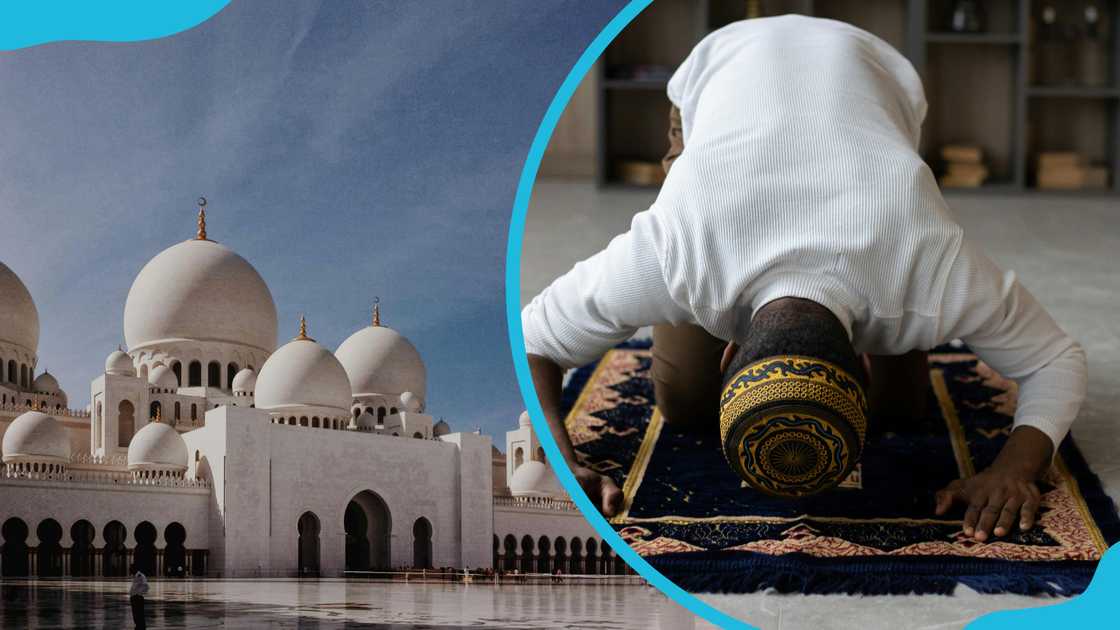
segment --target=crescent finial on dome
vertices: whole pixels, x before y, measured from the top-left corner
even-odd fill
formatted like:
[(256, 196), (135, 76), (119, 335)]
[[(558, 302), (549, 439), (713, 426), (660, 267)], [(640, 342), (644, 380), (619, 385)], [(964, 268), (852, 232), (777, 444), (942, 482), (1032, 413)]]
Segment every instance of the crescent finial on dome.
[(380, 312), (380, 300), (379, 296), (375, 296), (374, 301), (372, 308), (372, 327), (381, 327)]
[(205, 197), (199, 197), (198, 202), (199, 211), (198, 218), (198, 229), (196, 237), (196, 240), (207, 240), (205, 206), (207, 205), (207, 201)]
[(307, 333), (307, 323), (305, 317), (301, 314), (300, 320), (299, 335), (294, 339), (297, 340), (314, 341), (314, 339), (310, 338)]

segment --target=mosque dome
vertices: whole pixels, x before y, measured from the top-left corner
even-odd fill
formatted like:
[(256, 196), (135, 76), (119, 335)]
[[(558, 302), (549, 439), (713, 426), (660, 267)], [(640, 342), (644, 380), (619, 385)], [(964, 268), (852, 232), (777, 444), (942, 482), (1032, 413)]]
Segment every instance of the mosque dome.
[(353, 395), (357, 397), (377, 394), (398, 395), (409, 392), (419, 399), (422, 407), (426, 396), (426, 370), (420, 355), (411, 342), (397, 331), (379, 324), (379, 318), (375, 318), (375, 324), (355, 332), (340, 345), (335, 354), (344, 367), (351, 383)]
[(234, 393), (239, 393), (248, 394), (255, 391), (257, 378), (256, 372), (250, 368), (245, 368), (236, 373), (233, 379), (231, 388)]
[(451, 433), (451, 429), (449, 425), (446, 421), (441, 419), (433, 427), (433, 435), (437, 437), (445, 435)]
[(562, 497), (566, 495), (550, 467), (544, 463), (533, 459), (524, 463), (515, 470), (510, 482), (510, 491), (515, 496), (540, 497)]
[(529, 414), (527, 410), (523, 411), (519, 417), (519, 427), (523, 428), (526, 427), (531, 427), (531, 419)]
[(339, 360), (330, 352), (306, 335), (306, 331), (302, 326), (300, 336), (275, 351), (263, 365), (257, 378), (255, 401), (257, 409), (276, 410), (294, 407), (324, 407), (347, 413), (351, 402), (351, 389), (347, 374)]
[(120, 350), (114, 350), (107, 358), (105, 362), (105, 371), (107, 374), (127, 376), (135, 376), (135, 369), (132, 360), (129, 355)]
[(47, 371), (45, 371), (33, 380), (32, 391), (43, 394), (57, 394), (61, 392), (60, 386), (56, 378)]
[(165, 365), (161, 364), (152, 369), (149, 374), (148, 379), (149, 384), (161, 390), (170, 390), (174, 391), (178, 389), (179, 385), (178, 379), (172, 370)]
[(28, 350), (33, 354), (37, 351), (40, 331), (38, 312), (30, 293), (19, 277), (6, 265), (0, 262), (0, 342), (7, 342)]
[(127, 297), (124, 316), (125, 339), (131, 350), (175, 340), (194, 340), (244, 345), (268, 352), (276, 346), (277, 314), (272, 295), (267, 285), (250, 263), (227, 247), (212, 241), (195, 239), (176, 244), (157, 255), (144, 266), (134, 281)]
[(150, 422), (138, 431), (132, 438), (129, 444), (127, 454), (127, 465), (129, 471), (159, 471), (182, 472), (187, 469), (189, 455), (186, 443), (177, 430), (161, 422)]
[(0, 449), (4, 463), (68, 463), (71, 456), (71, 446), (67, 431), (55, 418), (37, 411), (28, 411), (14, 419), (4, 434)]
[(405, 391), (400, 395), (399, 400), (404, 411), (415, 413), (421, 413), (423, 410), (423, 402), (414, 394), (410, 391)]

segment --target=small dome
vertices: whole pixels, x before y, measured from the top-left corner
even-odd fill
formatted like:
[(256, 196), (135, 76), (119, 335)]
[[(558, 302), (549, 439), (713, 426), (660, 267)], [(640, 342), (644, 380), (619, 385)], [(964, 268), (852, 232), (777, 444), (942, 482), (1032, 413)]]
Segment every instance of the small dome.
[(135, 376), (136, 374), (132, 359), (124, 352), (118, 349), (112, 352), (107, 358), (105, 362), (105, 372), (108, 374), (126, 376)]
[(60, 387), (56, 378), (47, 371), (45, 371), (33, 380), (32, 389), (35, 393), (49, 394), (56, 394), (60, 392)]
[(336, 355), (344, 367), (350, 380), (354, 397), (378, 394), (398, 396), (405, 392), (411, 392), (422, 401), (426, 398), (426, 370), (418, 351), (405, 337), (393, 329), (379, 325), (366, 327), (354, 333), (339, 346)]
[(519, 427), (531, 427), (531, 421), (530, 416), (527, 410), (523, 411), (519, 418)]
[(25, 349), (33, 354), (37, 352), (40, 329), (37, 309), (30, 293), (19, 277), (6, 265), (0, 262), (0, 341), (5, 341)]
[(275, 348), (277, 332), (277, 313), (271, 292), (259, 274), (248, 261), (224, 245), (208, 240), (188, 240), (168, 248), (149, 261), (137, 275), (127, 296), (124, 314), (124, 331), (127, 344), (133, 350), (171, 340), (203, 340), (247, 346), (268, 352)]
[(4, 434), (0, 449), (4, 463), (36, 462), (57, 463), (68, 463), (71, 455), (70, 439), (65, 427), (54, 418), (41, 412), (30, 411), (22, 414), (13, 420)]
[(292, 407), (327, 407), (347, 414), (351, 399), (350, 383), (343, 367), (333, 354), (311, 339), (297, 338), (283, 346), (270, 356), (263, 366), (257, 380), (255, 398), (256, 407), (265, 410), (277, 410)]
[(177, 390), (179, 386), (178, 380), (173, 371), (165, 365), (159, 365), (150, 371), (148, 378), (149, 384), (161, 390)]
[(129, 444), (127, 454), (127, 463), (129, 471), (148, 470), (185, 471), (188, 466), (188, 448), (182, 436), (170, 426), (161, 422), (150, 422), (135, 434)]
[(442, 419), (436, 423), (433, 428), (433, 435), (437, 437), (445, 435), (451, 433), (451, 429), (448, 423)]
[(423, 403), (416, 395), (409, 391), (406, 391), (400, 395), (399, 399), (403, 409), (408, 412), (415, 413), (421, 413), (423, 410)]
[(232, 391), (236, 393), (250, 393), (256, 390), (257, 373), (251, 368), (244, 368), (235, 375), (232, 381)]
[(539, 461), (531, 460), (524, 463), (514, 471), (510, 484), (510, 491), (515, 496), (542, 497), (564, 497), (566, 494), (548, 465)]

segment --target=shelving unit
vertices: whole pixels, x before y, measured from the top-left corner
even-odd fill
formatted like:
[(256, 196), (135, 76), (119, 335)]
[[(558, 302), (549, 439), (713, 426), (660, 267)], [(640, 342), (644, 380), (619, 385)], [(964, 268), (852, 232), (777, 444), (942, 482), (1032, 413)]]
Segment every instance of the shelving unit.
[[(1038, 192), (1034, 186), (1033, 157), (1041, 151), (1075, 150), (1110, 169), (1110, 190), (1080, 191), (1084, 194), (1120, 193), (1120, 0), (1100, 1), (1104, 23), (1109, 25), (1109, 80), (1105, 86), (1041, 85), (1032, 82), (1039, 49), (1035, 37), (1039, 0), (981, 0), (986, 14), (986, 31), (979, 33), (958, 33), (945, 30), (953, 0), (762, 0), (763, 15), (798, 13), (846, 21), (874, 33), (903, 52), (923, 77), (929, 105), (921, 151), (937, 174), (944, 168), (938, 155), (941, 146), (955, 142), (981, 145), (992, 176), (981, 188), (964, 190), (1001, 193)], [(745, 16), (744, 0), (658, 0), (627, 27), (605, 52), (598, 82), (598, 180), (601, 185), (621, 185), (612, 165), (624, 160), (659, 161), (665, 152), (669, 103), (664, 93), (668, 75), (685, 57), (696, 42), (711, 31)], [(1060, 12), (1078, 10), (1081, 0), (1055, 0)], [(618, 69), (637, 67), (654, 76), (626, 76)]]

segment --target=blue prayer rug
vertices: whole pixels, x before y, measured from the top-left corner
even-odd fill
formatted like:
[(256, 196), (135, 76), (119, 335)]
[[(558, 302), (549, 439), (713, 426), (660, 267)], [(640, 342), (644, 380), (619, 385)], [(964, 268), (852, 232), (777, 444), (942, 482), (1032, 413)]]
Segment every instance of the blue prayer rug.
[(1043, 501), (1036, 527), (980, 543), (962, 533), (963, 506), (940, 518), (934, 515), (934, 493), (958, 477), (968, 477), (989, 464), (1007, 439), (1016, 402), (1016, 387), (966, 351), (945, 348), (930, 354), (932, 396), (927, 414), (892, 433), (870, 434), (859, 466), (838, 489), (803, 499), (774, 498), (751, 489), (729, 468), (720, 450), (718, 427), (699, 433), (677, 431), (664, 424), (654, 405), (649, 345), (628, 345), (611, 350), (599, 363), (575, 371), (565, 390), (566, 424), (580, 458), (590, 467), (611, 477), (624, 491), (624, 510), (611, 524), (638, 553), (679, 586), (695, 592), (750, 592), (774, 587), (780, 592), (865, 594), (950, 593), (958, 582), (984, 593), (1075, 594), (1085, 590), (1104, 551), (1120, 538), (1120, 522), (1113, 504), (1069, 437), (1062, 443), (1053, 465), (1039, 485)]

